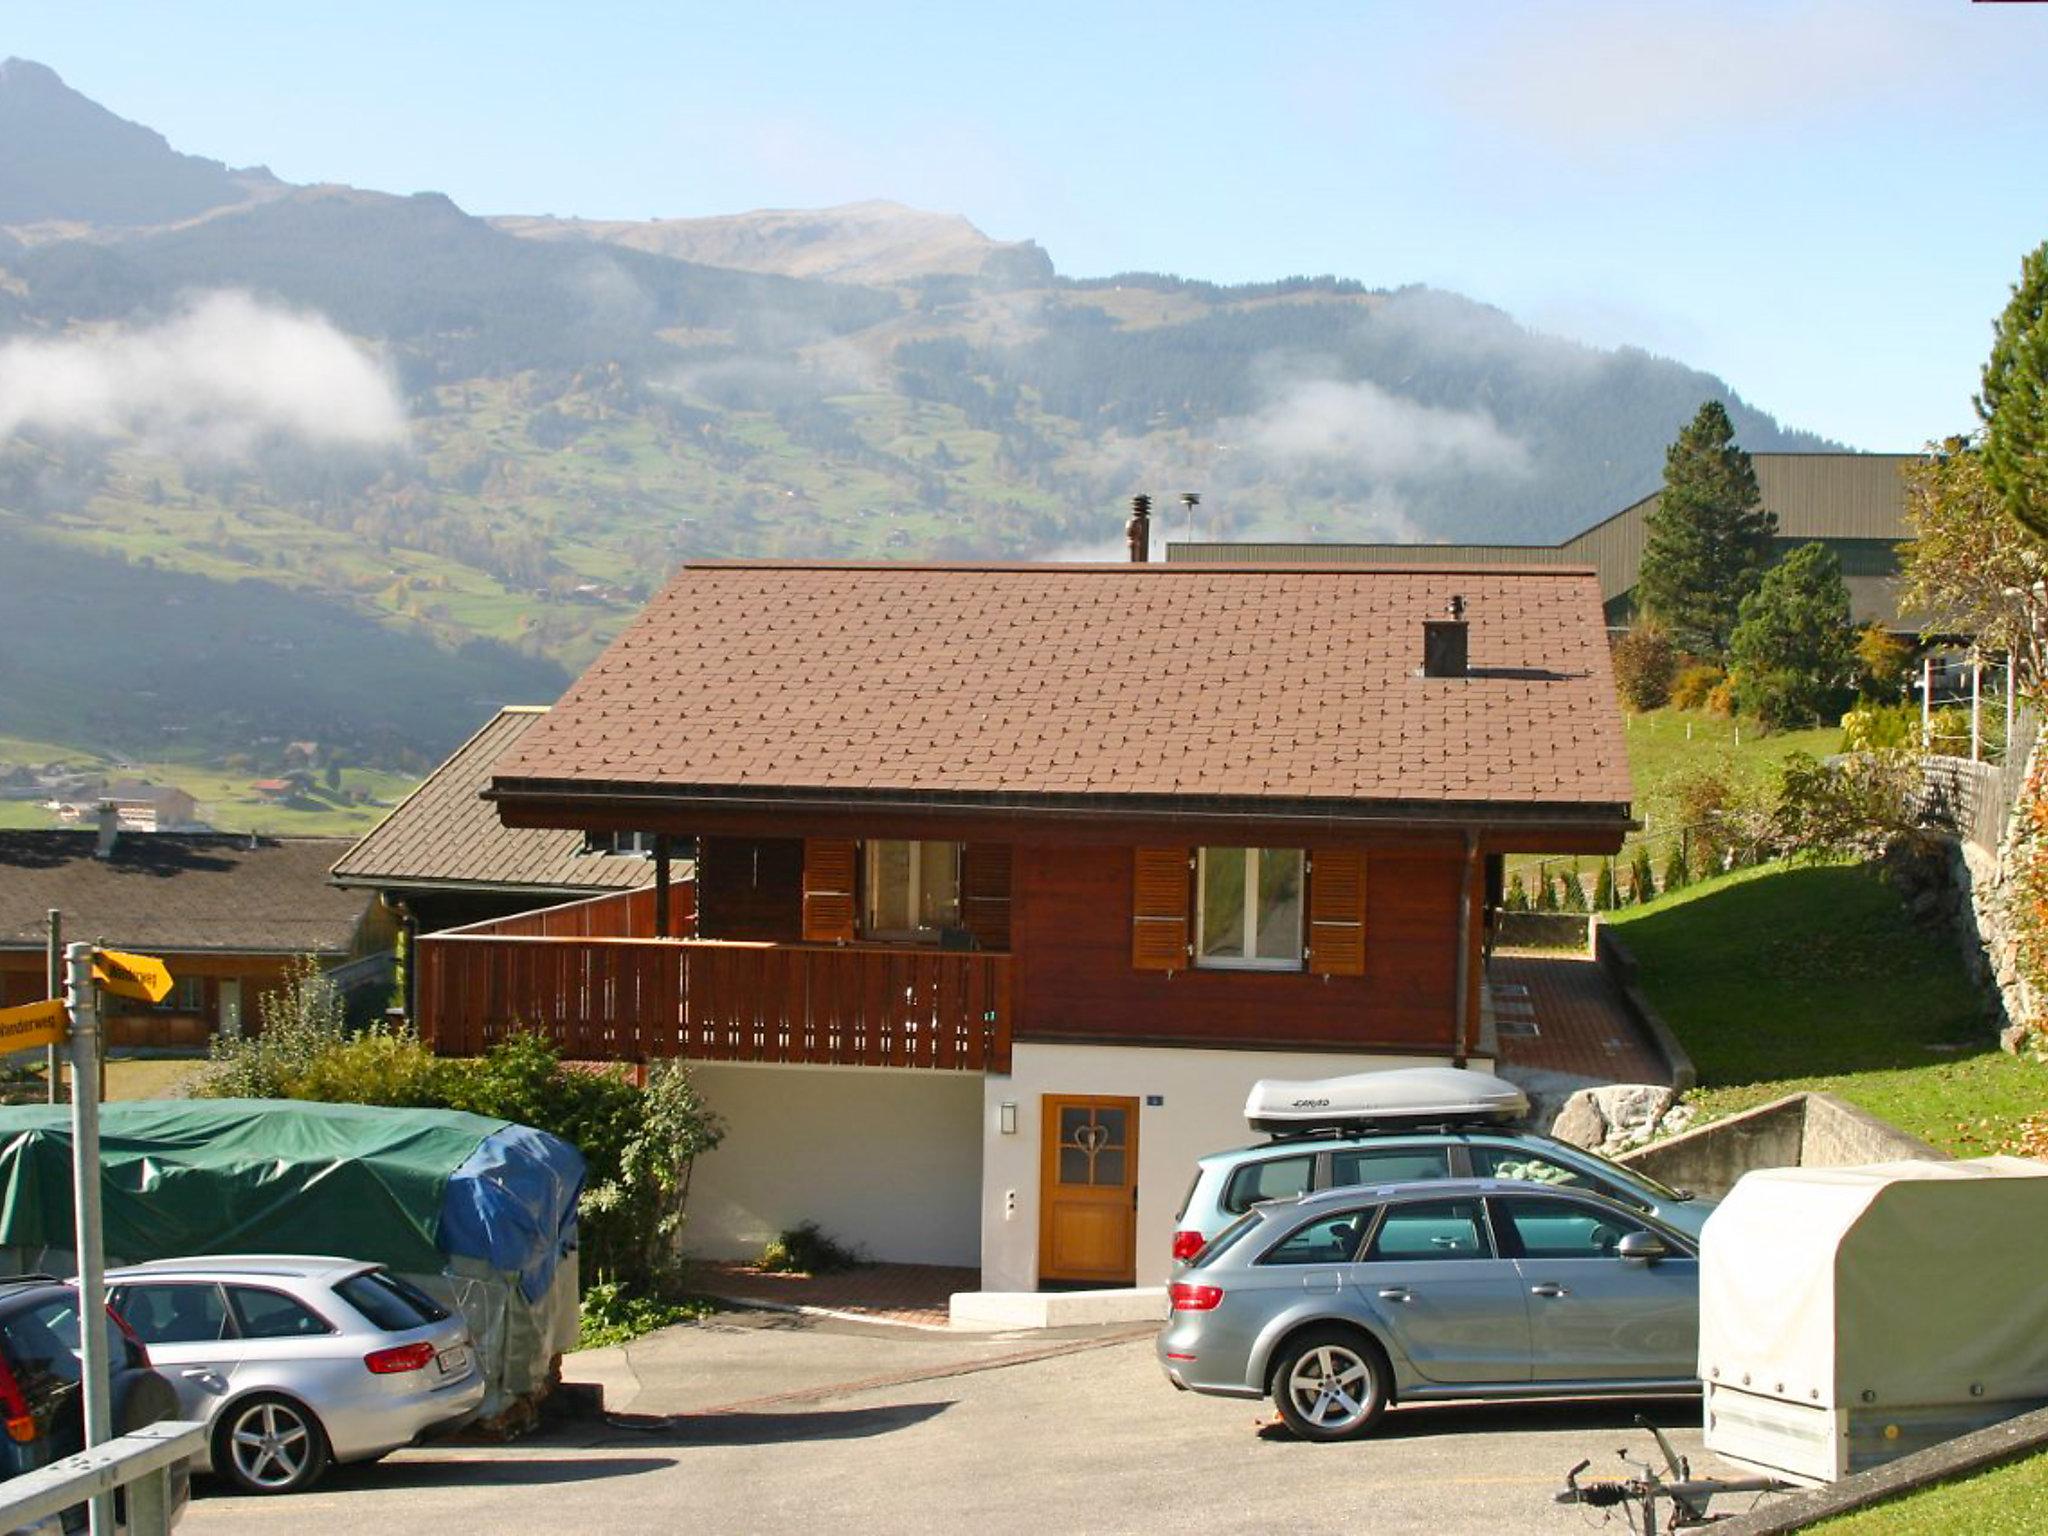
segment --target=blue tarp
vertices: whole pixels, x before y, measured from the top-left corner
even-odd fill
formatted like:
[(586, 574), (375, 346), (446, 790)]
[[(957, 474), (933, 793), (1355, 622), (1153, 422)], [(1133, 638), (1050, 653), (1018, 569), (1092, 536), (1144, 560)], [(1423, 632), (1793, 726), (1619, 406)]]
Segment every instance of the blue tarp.
[(449, 1178), (443, 1196), (438, 1235), (443, 1252), (484, 1261), (497, 1271), (517, 1273), (522, 1294), (529, 1303), (537, 1303), (547, 1291), (559, 1262), (578, 1246), (577, 1207), (585, 1176), (585, 1161), (576, 1148), (560, 1138), (528, 1127), (509, 1123), (485, 1138)]

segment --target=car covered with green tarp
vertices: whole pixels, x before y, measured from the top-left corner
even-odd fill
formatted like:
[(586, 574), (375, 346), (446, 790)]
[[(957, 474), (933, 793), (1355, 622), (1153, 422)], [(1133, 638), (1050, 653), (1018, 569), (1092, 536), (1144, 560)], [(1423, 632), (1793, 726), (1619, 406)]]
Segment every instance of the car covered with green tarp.
[[(576, 1211), (585, 1172), (582, 1156), (561, 1138), (502, 1120), (455, 1111), (267, 1100), (171, 1100), (109, 1103), (101, 1111), (103, 1232), (110, 1266), (203, 1254), (314, 1254), (381, 1263), (436, 1292), (464, 1312), (486, 1360), (488, 1415), (545, 1384), (553, 1357), (575, 1345), (577, 1300)], [(58, 1106), (0, 1106), (0, 1263), (19, 1271), (73, 1272), (74, 1216), (70, 1111)]]

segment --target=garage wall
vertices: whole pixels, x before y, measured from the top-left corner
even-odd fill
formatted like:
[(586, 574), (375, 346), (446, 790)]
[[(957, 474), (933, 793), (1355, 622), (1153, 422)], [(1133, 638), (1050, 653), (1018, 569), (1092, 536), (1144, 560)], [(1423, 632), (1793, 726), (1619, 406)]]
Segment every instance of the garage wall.
[[(1137, 1285), (1163, 1285), (1170, 1265), (1172, 1225), (1202, 1155), (1260, 1141), (1248, 1128), (1242, 1111), (1252, 1083), (1260, 1078), (1316, 1078), (1404, 1067), (1449, 1065), (1448, 1057), (1241, 1051), (1152, 1047), (1076, 1046), (1019, 1043), (1013, 1050), (1013, 1073), (986, 1077), (981, 1108), (986, 1184), (980, 1221), (984, 1290), (1027, 1291), (1037, 1287), (1038, 1199), (1042, 1095), (1125, 1095), (1139, 1100)], [(1016, 1103), (1016, 1132), (1001, 1132), (1001, 1105)]]
[(683, 1247), (694, 1256), (716, 1259), (753, 1258), (774, 1235), (807, 1219), (879, 1261), (967, 1266), (979, 1264), (980, 1235), (982, 1078), (974, 1073), (695, 1062), (689, 1068), (707, 1104), (727, 1121), (727, 1135), (719, 1149), (697, 1161), (690, 1192)]

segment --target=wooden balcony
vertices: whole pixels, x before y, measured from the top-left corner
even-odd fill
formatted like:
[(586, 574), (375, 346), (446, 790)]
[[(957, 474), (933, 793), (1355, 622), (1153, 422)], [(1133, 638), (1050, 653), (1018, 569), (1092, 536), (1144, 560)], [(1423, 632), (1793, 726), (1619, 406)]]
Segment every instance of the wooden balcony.
[[(645, 1061), (667, 1058), (1007, 1072), (1010, 1065), (1011, 956), (999, 953), (942, 951), (912, 946), (749, 943), (638, 936), (652, 929), (651, 892), (607, 897), (419, 938), (417, 949), (416, 1003), (420, 1032), (440, 1055), (470, 1056), (519, 1031), (550, 1039), (568, 1059)], [(677, 917), (691, 910), (677, 886), (671, 894)]]

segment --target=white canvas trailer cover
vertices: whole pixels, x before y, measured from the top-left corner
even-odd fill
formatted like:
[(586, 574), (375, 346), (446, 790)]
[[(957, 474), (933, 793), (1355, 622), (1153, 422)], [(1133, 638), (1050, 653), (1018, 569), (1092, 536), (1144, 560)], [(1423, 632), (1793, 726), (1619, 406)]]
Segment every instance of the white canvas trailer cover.
[(1706, 1446), (1731, 1460), (1801, 1481), (1825, 1482), (2048, 1403), (2048, 1164), (2012, 1156), (1957, 1162), (1908, 1161), (1859, 1167), (1770, 1169), (1745, 1174), (1705, 1225), (1700, 1263), (1700, 1376), (1705, 1386)]

